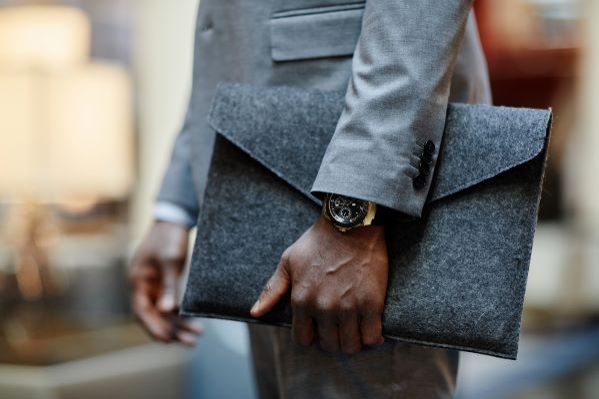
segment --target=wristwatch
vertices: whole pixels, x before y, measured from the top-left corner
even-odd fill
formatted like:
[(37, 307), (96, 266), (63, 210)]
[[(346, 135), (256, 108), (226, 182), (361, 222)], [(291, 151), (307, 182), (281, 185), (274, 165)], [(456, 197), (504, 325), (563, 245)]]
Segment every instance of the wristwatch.
[(326, 194), (323, 204), (323, 216), (330, 221), (335, 228), (342, 232), (345, 232), (354, 228), (371, 225), (376, 215), (376, 204), (372, 202), (336, 194)]

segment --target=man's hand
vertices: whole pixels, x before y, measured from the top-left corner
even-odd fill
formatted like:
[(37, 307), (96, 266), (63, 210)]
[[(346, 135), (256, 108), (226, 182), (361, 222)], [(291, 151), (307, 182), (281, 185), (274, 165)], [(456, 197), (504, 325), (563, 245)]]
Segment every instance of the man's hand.
[(292, 336), (296, 343), (307, 346), (319, 339), (321, 346), (327, 351), (342, 351), (349, 354), (357, 353), (363, 346), (377, 345), (383, 342), (381, 321), (387, 287), (388, 271), (388, 260), (383, 226), (360, 227), (344, 233), (339, 232), (323, 216), (284, 252), (276, 271), (266, 285), (259, 299), (251, 310), (252, 317), (260, 317), (267, 313), (283, 298), (290, 288), (293, 317)]
[(185, 227), (172, 223), (156, 221), (153, 225), (137, 251), (130, 266), (129, 279), (132, 291), (131, 296), (133, 311), (146, 329), (153, 337), (165, 342), (177, 341), (186, 345), (194, 345), (197, 335), (201, 334), (202, 328), (177, 315), (178, 285), (187, 255), (188, 241), (188, 232)]

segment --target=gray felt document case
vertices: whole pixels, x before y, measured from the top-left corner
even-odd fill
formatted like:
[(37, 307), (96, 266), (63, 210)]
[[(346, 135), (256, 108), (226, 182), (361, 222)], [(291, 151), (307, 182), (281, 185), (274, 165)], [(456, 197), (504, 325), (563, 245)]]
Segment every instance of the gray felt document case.
[[(385, 227), (390, 263), (390, 275), (383, 321), (385, 336), (407, 342), (464, 350), (508, 358), (516, 358), (523, 301), (536, 221), (551, 118), (551, 111), (459, 104), (449, 104), (445, 131), (429, 196), (421, 219), (391, 222)], [(288, 326), (291, 320), (289, 301), (284, 301), (265, 317), (257, 320), (250, 317), (249, 310), (278, 264), (280, 255), (315, 221), (320, 212), (320, 201), (309, 192), (343, 106), (343, 93), (310, 91), (279, 87), (264, 88), (237, 84), (220, 84), (208, 119), (217, 135), (207, 188), (198, 224), (198, 232), (181, 313), (187, 315), (213, 317)]]

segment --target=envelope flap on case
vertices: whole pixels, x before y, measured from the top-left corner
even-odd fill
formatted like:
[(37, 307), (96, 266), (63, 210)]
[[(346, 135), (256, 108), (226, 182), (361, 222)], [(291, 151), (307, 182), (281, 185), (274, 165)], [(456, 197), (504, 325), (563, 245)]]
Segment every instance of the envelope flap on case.
[(541, 153), (547, 140), (547, 135), (551, 120), (551, 111), (521, 108), (499, 107), (484, 105), (458, 104), (449, 104), (448, 108), (442, 147), (437, 164), (435, 178), (429, 194), (428, 203), (471, 187), (531, 160)]
[[(260, 87), (244, 84), (220, 83), (214, 98), (208, 120), (214, 129), (280, 178), (318, 204), (320, 200), (311, 194), (310, 190), (328, 144), (331, 139), (344, 104), (342, 92), (309, 91), (285, 87)], [(551, 119), (551, 110), (543, 110), (463, 104), (449, 104), (444, 136), (433, 182), (427, 202), (430, 203), (474, 186), (499, 174), (529, 161), (539, 155), (545, 146)]]

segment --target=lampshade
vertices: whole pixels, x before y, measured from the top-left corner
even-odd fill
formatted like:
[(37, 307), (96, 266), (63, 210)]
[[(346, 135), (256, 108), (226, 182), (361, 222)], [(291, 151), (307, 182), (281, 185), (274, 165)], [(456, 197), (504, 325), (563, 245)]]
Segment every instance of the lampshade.
[(55, 198), (71, 198), (93, 196), (116, 199), (125, 197), (133, 183), (133, 126), (131, 84), (127, 72), (119, 66), (98, 63), (67, 73), (50, 77), (47, 81), (47, 109), (48, 179), (51, 183)]
[(125, 70), (118, 66), (104, 63), (92, 64), (66, 72), (43, 74), (34, 72), (0, 73), (0, 159), (3, 165), (0, 169), (0, 196), (30, 196), (46, 201), (60, 201), (66, 199), (95, 197), (117, 199), (125, 197), (133, 183), (133, 150), (131, 96), (130, 80)]
[(107, 63), (90, 63), (88, 59), (90, 47), (90, 24), (85, 14), (78, 9), (61, 6), (21, 6), (0, 8), (0, 197), (32, 198), (38, 201), (57, 201), (94, 198), (121, 199), (127, 195), (133, 181), (133, 143), (131, 85), (127, 72), (120, 66)]
[(8, 74), (0, 72), (0, 194), (15, 193), (27, 193), (33, 191), (35, 184), (33, 177), (35, 175), (36, 137), (35, 120), (32, 116), (38, 108), (37, 95), (37, 89), (38, 83), (34, 75), (27, 73), (16, 73)]
[(83, 12), (75, 8), (60, 6), (19, 6), (0, 8), (0, 68), (19, 69), (33, 68), (40, 69), (62, 69), (81, 64), (87, 61), (90, 51), (90, 42), (91, 30), (89, 21)]

